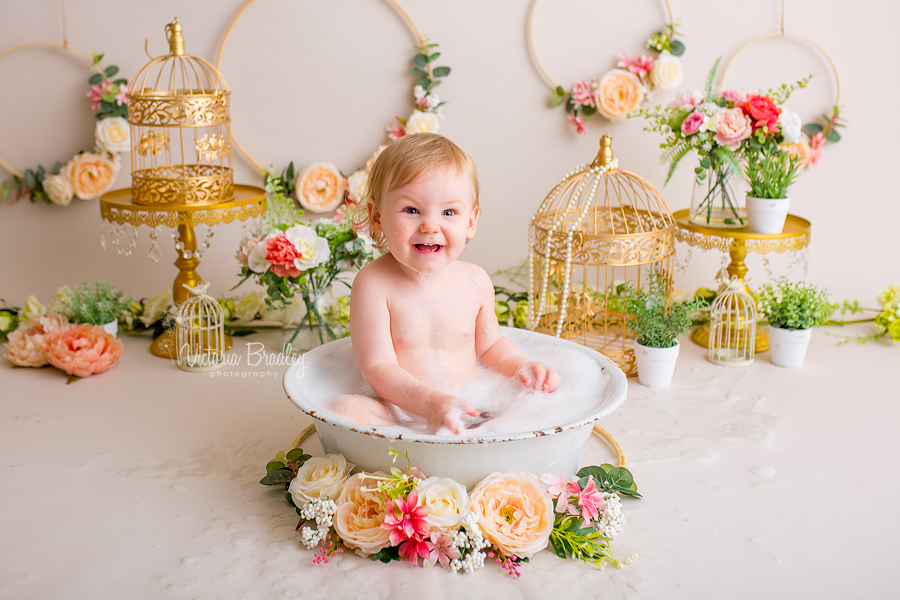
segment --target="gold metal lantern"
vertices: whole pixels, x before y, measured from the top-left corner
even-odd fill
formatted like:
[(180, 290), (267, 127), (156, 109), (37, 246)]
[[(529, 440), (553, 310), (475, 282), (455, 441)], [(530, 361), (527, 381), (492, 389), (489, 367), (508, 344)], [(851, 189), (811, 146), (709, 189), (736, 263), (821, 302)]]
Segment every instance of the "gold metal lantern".
[(186, 54), (181, 24), (176, 19), (165, 27), (170, 53), (151, 60), (135, 77), (128, 93), (128, 120), (131, 126), (132, 188), (133, 203), (141, 205), (176, 205), (199, 206), (229, 201), (234, 195), (231, 140), (229, 131), (230, 115), (229, 103), (230, 91), (224, 79), (215, 67), (202, 59)]
[(674, 255), (675, 221), (665, 200), (656, 188), (640, 176), (619, 169), (611, 148), (612, 136), (603, 135), (596, 159), (588, 165), (581, 165), (565, 176), (543, 201), (531, 222), (529, 233), (530, 260), (529, 329), (575, 341), (600, 352), (613, 360), (630, 376), (637, 373), (632, 346), (633, 336), (626, 324), (629, 290), (646, 289), (648, 285), (647, 270), (661, 272), (667, 279), (667, 301), (672, 293), (671, 274)]

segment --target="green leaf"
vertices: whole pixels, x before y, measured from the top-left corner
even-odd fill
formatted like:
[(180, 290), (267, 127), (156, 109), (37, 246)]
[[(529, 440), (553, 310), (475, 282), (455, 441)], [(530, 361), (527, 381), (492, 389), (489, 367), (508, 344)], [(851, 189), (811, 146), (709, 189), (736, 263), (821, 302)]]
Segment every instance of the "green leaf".
[(582, 112), (585, 117), (589, 117), (595, 114), (597, 111), (596, 107), (593, 107), (588, 105), (584, 105), (583, 107), (582, 105)]
[(427, 58), (427, 62), (431, 63), (432, 62), (436, 60), (442, 54), (439, 52), (434, 52), (436, 53), (430, 54)]
[(293, 500), (293, 498), (289, 490), (286, 487), (285, 492), (285, 496), (287, 503), (291, 506), (295, 507), (295, 509), (297, 508)]
[(81, 378), (77, 376), (73, 375), (69, 375), (66, 382), (67, 385), (79, 380)]
[(555, 554), (563, 560), (567, 559), (567, 555), (564, 547), (562, 543), (558, 541), (552, 534), (550, 539), (552, 548)]
[(451, 68), (446, 66), (441, 66), (433, 69), (433, 77), (445, 77), (449, 75), (451, 71)]
[(627, 468), (623, 467), (615, 467), (607, 475), (609, 484), (617, 489), (630, 489), (634, 482), (633, 476)]
[(113, 76), (118, 73), (119, 69), (116, 65), (111, 65), (106, 68), (104, 72), (108, 78)]
[(415, 75), (426, 76), (429, 74), (425, 71), (417, 67), (413, 67), (410, 72)]
[(424, 69), (426, 68), (428, 63), (427, 59), (425, 55), (420, 53), (415, 55), (413, 59), (413, 64), (418, 67)]
[(94, 73), (89, 79), (89, 84), (93, 85), (100, 84), (103, 80), (103, 75), (99, 73)]
[(59, 174), (63, 165), (64, 164), (60, 162), (56, 162), (52, 170), (52, 174), (57, 175), (55, 174)]
[(709, 157), (705, 157), (701, 159), (699, 163), (701, 168), (705, 169), (710, 167), (710, 162), (708, 158)]
[(281, 469), (285, 469), (287, 465), (283, 462), (278, 460), (271, 460), (266, 466), (266, 470), (267, 474), (274, 472)]
[(551, 99), (551, 104), (554, 108), (562, 105), (564, 101), (565, 103), (566, 97), (565, 93), (560, 86), (554, 93)]
[(812, 122), (804, 125), (803, 128), (806, 132), (813, 134), (819, 133), (823, 130), (823, 126), (818, 123)]
[(294, 448), (287, 452), (286, 459), (293, 462), (297, 462), (299, 460), (303, 460), (304, 462), (310, 458), (310, 455), (303, 453), (302, 449), (298, 448)]
[(109, 112), (113, 110), (114, 108), (113, 104), (110, 102), (105, 101), (101, 101), (100, 105), (103, 112)]
[(671, 40), (669, 46), (669, 52), (674, 56), (680, 56), (684, 54), (685, 48), (684, 44), (678, 40)]
[(370, 556), (372, 560), (379, 561), (383, 563), (388, 563), (392, 561), (400, 559), (398, 547), (390, 546)]
[(33, 188), (36, 184), (36, 180), (34, 172), (30, 169), (26, 169), (24, 173), (26, 185)]
[(426, 77), (422, 77), (417, 80), (417, 85), (421, 86), (427, 90), (429, 88), (430, 80)]
[(827, 140), (834, 143), (838, 142), (842, 139), (840, 135), (836, 130), (832, 130), (827, 136)]
[(123, 78), (119, 78), (115, 80), (114, 79), (113, 84), (120, 86), (126, 85), (127, 83), (127, 79)]
[(631, 497), (642, 498), (642, 495), (635, 490), (631, 489), (618, 489), (617, 492), (622, 495)]
[(260, 480), (259, 483), (265, 485), (274, 485), (288, 483), (293, 479), (293, 473), (288, 469), (282, 469), (269, 473)]

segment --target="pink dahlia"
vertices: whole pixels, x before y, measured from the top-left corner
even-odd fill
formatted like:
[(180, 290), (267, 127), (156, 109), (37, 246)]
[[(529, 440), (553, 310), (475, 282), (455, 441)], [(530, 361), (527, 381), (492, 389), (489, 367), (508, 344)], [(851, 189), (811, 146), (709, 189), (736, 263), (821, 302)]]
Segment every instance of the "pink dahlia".
[(83, 377), (104, 372), (118, 361), (123, 351), (123, 343), (107, 332), (102, 327), (85, 324), (80, 324), (67, 331), (57, 331), (46, 335), (44, 341), (44, 351), (50, 364), (64, 371), (68, 374)]
[(429, 510), (427, 506), (418, 506), (418, 497), (414, 489), (409, 494), (405, 501), (401, 498), (386, 502), (387, 513), (380, 527), (390, 532), (390, 545), (399, 547), (399, 552), (401, 557), (410, 559), (411, 563), (416, 564), (420, 555), (424, 560), (430, 557), (430, 551), (425, 540), (429, 533), (429, 526), (427, 520)]
[(626, 69), (632, 73), (642, 78), (644, 78), (652, 69), (655, 63), (653, 58), (645, 56), (639, 56), (633, 59), (629, 58), (625, 53), (619, 55), (619, 61), (616, 65), (620, 68)]
[(596, 520), (599, 516), (598, 509), (603, 508), (606, 503), (601, 492), (595, 488), (594, 479), (590, 477), (584, 490), (579, 491), (577, 502), (581, 509), (581, 515), (585, 522)]
[(572, 90), (572, 99), (575, 104), (579, 106), (596, 106), (596, 94), (597, 84), (596, 79), (592, 78), (587, 81), (578, 80)]

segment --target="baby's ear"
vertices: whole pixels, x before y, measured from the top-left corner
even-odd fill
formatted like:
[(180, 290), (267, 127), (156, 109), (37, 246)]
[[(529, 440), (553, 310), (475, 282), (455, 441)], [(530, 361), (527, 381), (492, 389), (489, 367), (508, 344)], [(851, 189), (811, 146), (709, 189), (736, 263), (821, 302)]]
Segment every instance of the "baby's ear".
[(475, 206), (470, 214), (466, 234), (466, 239), (473, 239), (476, 231), (478, 217), (480, 216), (480, 206)]
[(369, 231), (373, 233), (379, 233), (383, 231), (380, 220), (380, 214), (373, 198), (368, 199), (366, 204), (369, 223)]

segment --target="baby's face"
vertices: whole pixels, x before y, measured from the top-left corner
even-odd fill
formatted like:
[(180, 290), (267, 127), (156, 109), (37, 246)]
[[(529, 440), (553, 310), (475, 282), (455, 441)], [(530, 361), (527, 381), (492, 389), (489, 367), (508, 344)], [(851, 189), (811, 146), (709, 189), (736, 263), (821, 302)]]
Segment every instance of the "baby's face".
[(467, 240), (474, 236), (479, 211), (474, 205), (474, 191), (470, 178), (463, 173), (457, 173), (454, 169), (442, 168), (424, 174), (401, 188), (385, 193), (379, 207), (369, 204), (370, 226), (374, 232), (383, 231), (390, 251), (399, 263), (417, 272), (426, 273), (435, 273), (455, 261), (462, 251)]

